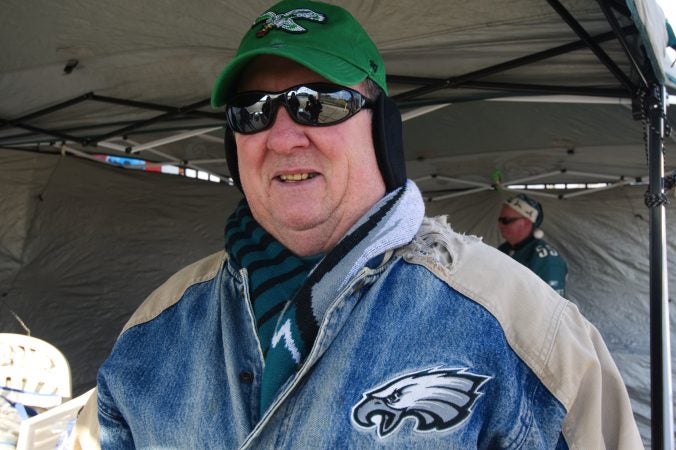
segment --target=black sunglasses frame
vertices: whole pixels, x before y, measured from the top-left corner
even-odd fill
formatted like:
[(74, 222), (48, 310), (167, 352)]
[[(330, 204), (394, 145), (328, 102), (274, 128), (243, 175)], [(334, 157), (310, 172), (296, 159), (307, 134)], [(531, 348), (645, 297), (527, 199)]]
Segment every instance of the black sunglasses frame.
[(524, 219), (526, 218), (524, 217), (498, 217), (498, 222), (504, 225), (509, 225), (519, 220)]
[[(246, 91), (235, 94), (228, 102), (226, 108), (226, 119), (229, 127), (234, 131), (241, 134), (254, 134), (266, 130), (274, 124), (279, 106), (283, 105), (293, 121), (301, 125), (317, 127), (336, 125), (350, 118), (363, 109), (370, 109), (374, 108), (374, 102), (363, 94), (353, 89), (335, 84), (327, 83), (305, 83), (288, 88), (284, 90), (275, 92), (259, 91)], [(299, 92), (305, 95), (307, 90), (313, 91), (318, 94), (330, 95), (345, 92), (349, 93), (350, 97), (346, 104), (349, 110), (348, 114), (338, 119), (324, 122), (318, 122), (318, 114), (314, 121), (306, 119), (298, 115), (299, 108), (294, 111), (288, 100)], [(255, 114), (247, 109), (259, 103), (270, 105), (266, 123), (259, 128), (247, 130), (240, 125), (239, 117), (243, 108), (250, 115)], [(321, 104), (321, 96), (317, 95), (317, 101)], [(252, 98), (259, 98), (251, 103)], [(344, 100), (342, 95), (339, 99)], [(306, 90), (301, 92), (302, 88)]]

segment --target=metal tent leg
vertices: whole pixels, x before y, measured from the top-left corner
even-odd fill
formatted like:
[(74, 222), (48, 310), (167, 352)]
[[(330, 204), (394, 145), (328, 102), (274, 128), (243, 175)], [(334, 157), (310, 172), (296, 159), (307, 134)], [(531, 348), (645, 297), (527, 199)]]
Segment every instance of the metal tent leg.
[(664, 180), (664, 165), (663, 144), (666, 110), (666, 91), (663, 85), (651, 85), (647, 92), (644, 105), (646, 109), (646, 140), (649, 170), (649, 188), (646, 194), (646, 202), (650, 210), (650, 316), (651, 390), (651, 437), (653, 449), (673, 450), (673, 415), (668, 293), (667, 277), (666, 235)]

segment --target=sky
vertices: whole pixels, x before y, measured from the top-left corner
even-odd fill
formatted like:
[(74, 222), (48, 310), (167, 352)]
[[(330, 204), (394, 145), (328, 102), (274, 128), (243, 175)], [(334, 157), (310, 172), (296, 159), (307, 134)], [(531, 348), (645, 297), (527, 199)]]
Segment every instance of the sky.
[(661, 7), (667, 19), (672, 25), (676, 24), (676, 0), (657, 0), (657, 2)]
[[(674, 30), (676, 31), (676, 0), (656, 0), (657, 4), (661, 7), (664, 13), (666, 18)], [(673, 61), (671, 67), (674, 68), (673, 64), (676, 63), (676, 51), (670, 48), (666, 48), (667, 56), (667, 61)], [(673, 105), (676, 105), (674, 102)]]

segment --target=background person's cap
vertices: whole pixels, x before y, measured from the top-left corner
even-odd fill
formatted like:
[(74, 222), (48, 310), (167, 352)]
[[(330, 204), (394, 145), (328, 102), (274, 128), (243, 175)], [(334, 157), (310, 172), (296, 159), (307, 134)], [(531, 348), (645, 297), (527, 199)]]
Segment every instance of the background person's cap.
[(260, 55), (275, 55), (293, 60), (335, 83), (346, 86), (358, 84), (368, 77), (387, 93), (385, 70), (383, 60), (374, 43), (356, 19), (347, 11), (337, 6), (306, 0), (285, 0), (273, 6), (257, 18), (248, 32), (244, 35), (234, 59), (226, 66), (217, 79), (212, 90), (211, 103), (213, 107), (223, 106), (235, 92), (237, 81), (242, 71), (253, 58)]
[(542, 207), (540, 203), (534, 199), (524, 194), (520, 194), (505, 201), (505, 204), (529, 220), (534, 224), (534, 228), (538, 228), (542, 224), (544, 216)]

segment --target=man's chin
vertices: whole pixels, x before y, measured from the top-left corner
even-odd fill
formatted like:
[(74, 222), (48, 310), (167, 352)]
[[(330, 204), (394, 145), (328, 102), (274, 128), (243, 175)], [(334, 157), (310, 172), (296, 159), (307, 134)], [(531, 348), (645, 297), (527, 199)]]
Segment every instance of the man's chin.
[(277, 226), (273, 234), (282, 245), (295, 254), (299, 256), (309, 256), (324, 253), (334, 244), (332, 235), (332, 231), (308, 221), (303, 222), (298, 220), (290, 222), (286, 222)]
[(285, 214), (278, 214), (276, 222), (278, 227), (293, 233), (301, 233), (313, 230), (322, 225), (326, 220), (326, 218), (317, 217), (316, 215), (307, 214), (307, 211), (299, 211), (296, 213), (287, 210)]
[(271, 195), (268, 204), (270, 217), (277, 222), (291, 229), (300, 231), (308, 229), (318, 225), (327, 220), (331, 210), (326, 205), (327, 199), (324, 192), (308, 191), (307, 192), (289, 193), (282, 195)]

